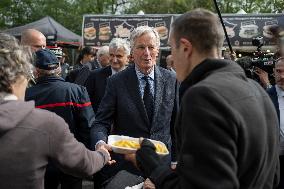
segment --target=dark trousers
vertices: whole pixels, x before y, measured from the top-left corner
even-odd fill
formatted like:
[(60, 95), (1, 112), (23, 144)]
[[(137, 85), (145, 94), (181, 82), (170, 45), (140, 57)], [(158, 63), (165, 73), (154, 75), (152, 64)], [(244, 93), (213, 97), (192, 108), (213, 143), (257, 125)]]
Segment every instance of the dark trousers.
[(284, 189), (284, 155), (280, 155), (282, 156), (279, 156), (280, 164), (280, 182), (277, 189)]
[[(115, 161), (116, 159), (116, 163), (112, 165), (107, 165), (102, 168), (99, 172), (95, 173), (93, 177), (94, 183), (94, 189), (100, 189), (106, 185), (106, 184), (112, 180), (112, 179), (119, 171), (124, 170), (125, 170), (130, 173), (135, 175), (144, 177), (144, 175), (130, 162), (125, 160), (123, 155), (112, 153), (111, 152), (111, 156)], [(163, 161), (166, 164), (170, 165), (171, 159), (170, 155), (169, 155), (161, 157)]]
[(50, 163), (49, 163), (46, 170), (44, 183), (45, 187), (45, 189), (57, 189), (59, 185), (60, 183), (61, 185), (61, 189), (82, 189), (82, 179), (69, 175), (66, 174), (61, 171)]

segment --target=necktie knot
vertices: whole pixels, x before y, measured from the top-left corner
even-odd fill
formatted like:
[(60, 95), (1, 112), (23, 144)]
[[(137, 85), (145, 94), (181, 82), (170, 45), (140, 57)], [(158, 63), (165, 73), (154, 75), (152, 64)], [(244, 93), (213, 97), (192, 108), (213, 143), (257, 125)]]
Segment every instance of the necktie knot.
[(147, 82), (149, 82), (149, 76), (143, 76), (142, 79)]

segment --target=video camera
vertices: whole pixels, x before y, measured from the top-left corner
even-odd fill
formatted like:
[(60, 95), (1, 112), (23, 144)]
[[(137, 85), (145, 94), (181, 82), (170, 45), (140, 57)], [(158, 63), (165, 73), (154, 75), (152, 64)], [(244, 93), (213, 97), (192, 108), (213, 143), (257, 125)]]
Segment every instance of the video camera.
[(244, 69), (247, 76), (248, 77), (257, 81), (258, 81), (258, 77), (255, 72), (256, 67), (261, 69), (267, 72), (269, 76), (269, 77), (273, 77), (273, 72), (275, 61), (274, 57), (274, 53), (262, 52), (261, 49), (264, 43), (263, 42), (263, 37), (257, 37), (252, 39), (252, 45), (257, 47), (257, 51), (254, 52), (252, 57), (246, 56), (238, 59), (236, 62)]

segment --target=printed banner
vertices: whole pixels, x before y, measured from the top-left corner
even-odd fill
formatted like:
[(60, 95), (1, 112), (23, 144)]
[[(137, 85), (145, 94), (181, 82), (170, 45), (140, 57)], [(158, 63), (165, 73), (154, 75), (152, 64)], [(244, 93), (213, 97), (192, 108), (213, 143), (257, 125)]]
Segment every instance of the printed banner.
[(146, 15), (148, 16), (140, 15), (114, 16), (89, 15), (84, 15), (82, 31), (83, 36), (83, 42), (84, 46), (99, 46), (108, 45), (112, 38), (118, 37), (123, 38), (129, 38), (131, 31), (135, 28), (139, 26), (147, 25), (155, 28), (159, 34), (160, 37), (161, 47), (167, 47), (167, 43), (170, 29), (170, 25), (172, 21), (172, 15), (164, 15), (166, 16), (160, 15)]

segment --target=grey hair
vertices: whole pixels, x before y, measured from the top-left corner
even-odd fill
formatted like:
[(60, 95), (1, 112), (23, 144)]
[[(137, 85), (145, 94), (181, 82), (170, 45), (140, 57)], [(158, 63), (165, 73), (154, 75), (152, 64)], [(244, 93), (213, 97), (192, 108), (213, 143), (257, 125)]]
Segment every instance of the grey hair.
[(99, 48), (97, 52), (97, 57), (100, 57), (102, 55), (108, 54), (107, 55), (109, 54), (109, 46), (103, 46)]
[(153, 33), (156, 39), (156, 47), (160, 48), (160, 38), (158, 33), (153, 27), (145, 26), (141, 26), (139, 27), (138, 27), (131, 32), (130, 37), (130, 45), (131, 51), (133, 50), (135, 43), (136, 39), (141, 36), (147, 33)]
[(32, 52), (30, 48), (31, 47), (21, 46), (19, 45), (18, 40), (14, 37), (8, 34), (2, 33), (0, 33), (0, 92), (8, 93), (12, 93), (12, 84), (16, 83), (16, 81), (20, 78), (18, 77), (25, 76), (28, 80), (31, 76), (32, 71), (31, 71), (33, 59)]
[(47, 77), (52, 76), (59, 77), (61, 73), (61, 66), (58, 67), (58, 68), (51, 70), (47, 70), (36, 68), (37, 76), (36, 74), (37, 79), (41, 77)]
[(130, 55), (130, 48), (129, 43), (126, 39), (118, 38), (113, 38), (110, 43), (109, 46), (109, 48), (112, 48), (117, 49), (122, 48), (124, 49), (126, 54), (129, 55)]

